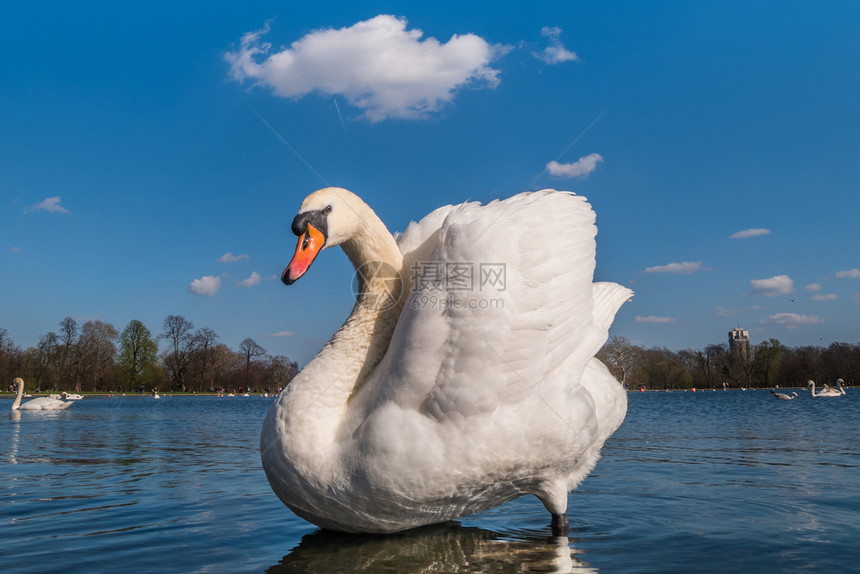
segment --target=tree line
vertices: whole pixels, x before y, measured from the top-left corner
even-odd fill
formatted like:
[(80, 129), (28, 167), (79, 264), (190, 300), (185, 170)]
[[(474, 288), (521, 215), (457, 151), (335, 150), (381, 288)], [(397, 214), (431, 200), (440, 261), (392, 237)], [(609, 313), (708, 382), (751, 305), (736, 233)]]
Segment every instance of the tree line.
[[(80, 325), (70, 316), (60, 321), (59, 330), (41, 336), (37, 346), (26, 349), (17, 348), (6, 329), (0, 328), (0, 380), (8, 381), (21, 376), (31, 390), (89, 392), (136, 392), (142, 387), (169, 392), (274, 392), (286, 386), (298, 372), (298, 365), (284, 356), (271, 356), (251, 338), (244, 339), (236, 352), (218, 341), (218, 335), (209, 328), (194, 329), (194, 325), (181, 315), (170, 315), (163, 321), (161, 333), (154, 335), (140, 320), (133, 320), (120, 332), (110, 324), (100, 321), (88, 321)], [(826, 347), (808, 346), (789, 348), (772, 338), (757, 345), (731, 349), (728, 344), (711, 344), (700, 350), (689, 349), (676, 352), (665, 348), (647, 348), (631, 344), (625, 337), (613, 336), (597, 355), (627, 388), (672, 389), (740, 387), (749, 388), (802, 387), (811, 379), (820, 384), (833, 384), (838, 377), (851, 387), (860, 383), (860, 344), (834, 343)], [(164, 342), (164, 350), (159, 354), (158, 342)]]
[[(120, 333), (113, 325), (100, 321), (87, 321), (81, 325), (70, 316), (59, 322), (59, 330), (42, 335), (35, 347), (24, 349), (17, 347), (5, 328), (0, 328), (0, 376), (5, 382), (19, 376), (25, 380), (27, 389), (43, 392), (63, 391), (86, 392), (136, 392), (157, 389), (163, 392), (276, 392), (287, 385), (298, 372), (298, 364), (284, 356), (270, 355), (251, 338), (244, 339), (236, 352), (218, 341), (218, 335), (209, 328), (194, 329), (193, 323), (180, 315), (170, 315), (164, 320), (161, 333), (154, 335), (140, 320), (131, 320)], [(159, 341), (164, 342), (165, 349), (159, 354)]]
[(756, 345), (732, 349), (728, 344), (711, 344), (700, 350), (689, 349), (675, 352), (665, 348), (645, 348), (631, 344), (625, 337), (613, 336), (597, 355), (609, 368), (613, 375), (629, 389), (688, 389), (693, 388), (716, 389), (724, 387), (742, 388), (805, 387), (809, 380), (832, 386), (837, 378), (842, 378), (846, 385), (852, 386), (860, 382), (860, 344), (833, 343), (826, 347), (806, 346), (789, 348), (773, 337)]

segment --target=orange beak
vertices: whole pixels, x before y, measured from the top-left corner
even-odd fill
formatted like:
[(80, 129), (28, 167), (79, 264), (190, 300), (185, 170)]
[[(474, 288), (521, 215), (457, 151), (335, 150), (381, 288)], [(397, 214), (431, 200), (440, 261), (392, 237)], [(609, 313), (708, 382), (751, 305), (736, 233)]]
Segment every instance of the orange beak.
[(290, 285), (304, 275), (324, 245), (326, 239), (323, 233), (308, 223), (306, 232), (299, 236), (295, 252), (290, 262), (283, 273), (281, 279), (284, 284)]

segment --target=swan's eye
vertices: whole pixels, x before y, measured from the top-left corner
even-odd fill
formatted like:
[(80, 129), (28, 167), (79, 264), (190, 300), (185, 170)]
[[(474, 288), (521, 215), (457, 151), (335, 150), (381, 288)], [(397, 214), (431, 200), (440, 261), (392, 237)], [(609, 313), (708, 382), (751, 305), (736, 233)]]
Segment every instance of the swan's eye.
[(324, 214), (328, 214), (332, 212), (332, 207), (333, 206), (329, 205), (322, 210)]

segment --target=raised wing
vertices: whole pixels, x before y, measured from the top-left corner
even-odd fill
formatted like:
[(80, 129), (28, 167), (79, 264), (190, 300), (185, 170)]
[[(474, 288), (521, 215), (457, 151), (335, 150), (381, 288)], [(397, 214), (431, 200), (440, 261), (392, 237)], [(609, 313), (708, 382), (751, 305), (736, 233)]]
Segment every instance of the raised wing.
[[(413, 287), (384, 360), (380, 363), (369, 381), (378, 392), (376, 404), (390, 400), (405, 409), (418, 409), (431, 418), (451, 420), (491, 411), (503, 404), (519, 401), (540, 389), (562, 367), (570, 380), (577, 380), (591, 356), (594, 344), (593, 295), (595, 216), (585, 199), (570, 193), (544, 190), (482, 205), (472, 203), (442, 208), (407, 230), (400, 239)], [(585, 343), (588, 350), (577, 351)]]

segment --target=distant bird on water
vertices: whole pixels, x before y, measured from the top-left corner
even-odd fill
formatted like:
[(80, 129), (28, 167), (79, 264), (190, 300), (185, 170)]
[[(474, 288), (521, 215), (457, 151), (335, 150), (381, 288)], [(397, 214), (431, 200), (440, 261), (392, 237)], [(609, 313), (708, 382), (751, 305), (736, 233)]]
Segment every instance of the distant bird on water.
[(24, 392), (24, 381), (20, 378), (15, 378), (14, 382), (17, 386), (17, 395), (11, 407), (11, 411), (22, 410), (49, 411), (64, 410), (71, 406), (74, 402), (68, 402), (48, 397), (42, 397), (33, 399), (22, 404), (21, 402)]
[(771, 394), (775, 396), (777, 399), (784, 400), (792, 400), (798, 397), (797, 393), (792, 391), (791, 395), (782, 393), (775, 392), (774, 390), (770, 390)]
[(826, 387), (817, 393), (816, 394), (815, 387), (815, 382), (812, 380), (808, 380), (808, 385), (811, 389), (811, 396), (815, 398), (824, 397), (839, 397), (845, 394), (844, 390), (839, 390)]
[(843, 387), (844, 381), (840, 378), (836, 379), (837, 389), (830, 388), (826, 383), (824, 386), (825, 390), (837, 393), (839, 393), (839, 396), (847, 394)]

